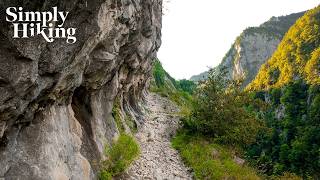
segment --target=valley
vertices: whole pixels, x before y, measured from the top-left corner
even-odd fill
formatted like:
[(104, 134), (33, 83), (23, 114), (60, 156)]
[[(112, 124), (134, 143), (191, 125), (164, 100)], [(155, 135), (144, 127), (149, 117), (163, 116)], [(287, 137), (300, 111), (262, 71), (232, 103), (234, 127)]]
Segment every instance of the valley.
[[(271, 12), (263, 12), (269, 15), (258, 26), (242, 28), (237, 17), (250, 8), (243, 2), (234, 11), (225, 10), (218, 15), (221, 21), (205, 22), (195, 16), (183, 19), (196, 33), (181, 37), (185, 29), (179, 29), (177, 36), (162, 36), (162, 29), (169, 24), (162, 22), (167, 3), (177, 3), (159, 0), (99, 0), (85, 1), (45, 0), (40, 1), (14, 0), (0, 2), (0, 16), (7, 10), (8, 17), (0, 18), (0, 115), (0, 180), (127, 180), (258, 180), (262, 179), (279, 180), (320, 180), (320, 4), (311, 9), (301, 8), (286, 15), (269, 16)], [(178, 61), (187, 54), (198, 66), (206, 60), (202, 55), (207, 48), (211, 59), (218, 50), (216, 42), (206, 42), (212, 34), (226, 38), (231, 31), (221, 32), (221, 28), (231, 24), (242, 31), (235, 39), (219, 65), (189, 79), (175, 79), (176, 72), (189, 73), (186, 61), (181, 62), (172, 74), (168, 73), (157, 52), (164, 41), (181, 43), (171, 51), (169, 60)], [(49, 33), (60, 33), (62, 38), (44, 39), (41, 33), (35, 33), (32, 20), (44, 25), (50, 27)], [(23, 20), (25, 31), (31, 32), (32, 37), (20, 39), (11, 38), (21, 32), (15, 23)], [(199, 32), (209, 25), (215, 25), (213, 32)], [(191, 4), (193, 9), (187, 13), (199, 11), (198, 4)], [(283, 5), (289, 9), (298, 2), (291, 2)], [(204, 9), (212, 6), (200, 8), (201, 13), (215, 13)], [(284, 4), (267, 2), (273, 8)], [(63, 25), (74, 30), (61, 31)], [(180, 49), (186, 45), (193, 50)], [(242, 13), (235, 13), (239, 8)], [(260, 4), (254, 8), (261, 8)]]

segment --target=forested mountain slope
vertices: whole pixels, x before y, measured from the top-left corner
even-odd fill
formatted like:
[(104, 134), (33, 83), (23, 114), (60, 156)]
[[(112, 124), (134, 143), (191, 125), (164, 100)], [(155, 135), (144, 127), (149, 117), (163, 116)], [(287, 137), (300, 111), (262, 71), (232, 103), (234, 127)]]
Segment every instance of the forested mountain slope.
[(257, 137), (257, 142), (248, 148), (247, 154), (257, 167), (265, 173), (270, 174), (280, 174), (286, 171), (293, 172), (305, 178), (318, 179), (320, 170), (320, 138), (319, 134), (320, 130), (320, 6), (309, 11), (292, 26), (280, 44), (277, 50), (269, 60), (263, 65), (254, 81), (246, 89), (254, 93), (256, 98), (263, 100), (268, 106), (267, 110), (261, 112), (261, 116), (264, 120), (270, 131), (263, 132)]
[[(243, 79), (244, 86), (251, 82), (256, 75), (261, 65), (267, 61), (272, 55), (285, 34), (288, 30), (295, 22), (296, 20), (304, 14), (304, 12), (299, 12), (301, 13), (297, 13), (285, 16), (277, 17), (273, 17), (268, 21), (262, 24), (258, 27), (251, 27), (244, 30), (241, 34), (236, 40), (227, 53), (220, 64), (217, 68), (220, 69), (224, 68), (227, 70), (229, 78), (238, 79)], [(197, 76), (194, 76), (190, 79), (195, 81), (207, 78), (208, 73), (205, 72)]]
[(277, 50), (273, 55), (261, 68), (255, 79), (247, 88), (256, 90), (263, 89), (267, 89), (273, 87), (280, 87), (295, 80), (302, 79), (311, 84), (320, 84), (320, 11), (320, 6), (314, 9), (309, 11), (292, 26), (280, 44)]

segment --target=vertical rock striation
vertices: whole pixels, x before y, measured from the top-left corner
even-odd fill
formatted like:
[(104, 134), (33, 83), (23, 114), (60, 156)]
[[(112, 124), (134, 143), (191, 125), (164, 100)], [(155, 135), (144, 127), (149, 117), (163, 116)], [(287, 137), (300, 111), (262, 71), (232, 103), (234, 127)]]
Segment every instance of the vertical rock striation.
[[(150, 76), (152, 60), (161, 44), (161, 30), (162, 0), (143, 1), (139, 0), (68, 0), (44, 0), (40, 1), (22, 0), (0, 1), (0, 4), (0, 68), (0, 179), (95, 179), (97, 174), (99, 162), (103, 157), (104, 147), (117, 137), (119, 132), (111, 114), (114, 101), (118, 97), (121, 101), (122, 110), (134, 116), (137, 124), (142, 123), (139, 119), (140, 110), (138, 105)], [(21, 6), (29, 10), (45, 11), (56, 5), (60, 11), (71, 11), (64, 26), (77, 28), (77, 43), (70, 45), (63, 40), (57, 40), (52, 43), (48, 43), (38, 36), (30, 39), (12, 39), (12, 30), (9, 23), (5, 22), (5, 9), (10, 6)]]
[(237, 40), (232, 47), (221, 63), (218, 68), (226, 68), (226, 70), (229, 74), (229, 77), (236, 80), (241, 78), (244, 82), (244, 86), (248, 84), (253, 80), (259, 69), (261, 65), (265, 63), (271, 56), (276, 49), (281, 40), (279, 37), (270, 35), (263, 33), (257, 32), (249, 33), (246, 30)]

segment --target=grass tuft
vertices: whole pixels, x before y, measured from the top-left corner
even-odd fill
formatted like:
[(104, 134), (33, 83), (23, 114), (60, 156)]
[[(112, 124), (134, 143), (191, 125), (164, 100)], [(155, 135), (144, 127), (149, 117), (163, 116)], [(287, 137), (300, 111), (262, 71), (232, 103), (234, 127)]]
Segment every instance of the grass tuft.
[(179, 151), (182, 157), (186, 164), (192, 168), (195, 174), (195, 179), (226, 179), (253, 180), (260, 179), (257, 172), (252, 168), (245, 165), (241, 165), (237, 164), (234, 160), (234, 153), (229, 149), (220, 145), (208, 141), (204, 138), (200, 136), (191, 135), (191, 136), (184, 132), (179, 132), (176, 137), (172, 141), (172, 146)]
[(139, 146), (136, 141), (132, 136), (128, 135), (122, 134), (118, 139), (113, 145), (111, 148), (107, 148), (105, 151), (107, 158), (108, 159), (103, 162), (102, 163), (102, 169), (99, 178), (101, 180), (108, 180), (115, 176), (119, 175), (126, 170), (133, 161), (138, 157), (140, 153), (140, 149)]

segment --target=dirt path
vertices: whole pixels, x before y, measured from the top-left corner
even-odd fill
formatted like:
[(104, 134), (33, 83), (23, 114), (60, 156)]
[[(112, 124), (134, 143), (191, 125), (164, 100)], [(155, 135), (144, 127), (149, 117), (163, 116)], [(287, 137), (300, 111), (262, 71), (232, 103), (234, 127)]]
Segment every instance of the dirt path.
[(141, 155), (139, 159), (134, 162), (123, 179), (135, 179), (139, 180), (146, 179), (153, 179), (162, 180), (166, 179), (170, 180), (191, 179), (191, 174), (182, 162), (180, 157), (177, 151), (171, 147), (170, 139), (174, 134), (179, 125), (178, 124), (179, 118), (175, 114), (179, 109), (170, 101), (155, 94), (152, 93), (147, 96), (147, 108), (151, 111), (146, 117), (144, 127), (139, 130), (139, 132), (135, 135), (141, 147)]

